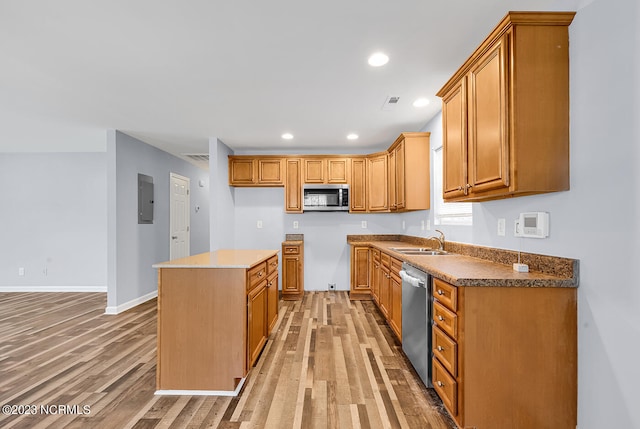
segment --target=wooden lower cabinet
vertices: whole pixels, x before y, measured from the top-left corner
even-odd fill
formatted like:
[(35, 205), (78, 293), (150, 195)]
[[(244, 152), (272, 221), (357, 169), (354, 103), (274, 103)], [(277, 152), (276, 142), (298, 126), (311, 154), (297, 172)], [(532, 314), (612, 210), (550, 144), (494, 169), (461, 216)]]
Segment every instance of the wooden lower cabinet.
[(282, 257), (283, 261), (282, 268), (282, 299), (300, 299), (304, 294), (304, 241), (286, 241), (282, 243)]
[(258, 358), (266, 342), (269, 331), (277, 320), (277, 296), (278, 258), (277, 253), (266, 259), (247, 268), (175, 267), (158, 269), (158, 315), (157, 390), (166, 392), (192, 390), (233, 392)]
[(399, 340), (402, 341), (402, 281), (399, 274), (402, 265), (402, 261), (392, 258), (391, 257), (390, 282), (389, 287), (390, 305), (389, 324)]
[(379, 295), (381, 275), (381, 254), (380, 250), (376, 249), (371, 249), (371, 256), (370, 277), (371, 294), (375, 302), (379, 305)]
[(351, 274), (350, 295), (350, 299), (354, 300), (361, 299), (371, 299), (370, 276), (370, 250), (369, 246), (351, 246)]
[(257, 286), (249, 292), (247, 301), (248, 317), (248, 358), (249, 366), (253, 366), (267, 340), (267, 333), (268, 329), (267, 322), (267, 301), (268, 297), (267, 280), (265, 279)]
[(432, 342), (433, 366), (432, 382), (437, 393), (460, 428), (472, 427), (479, 429), (506, 428), (530, 429), (547, 428), (575, 428), (577, 423), (577, 297), (575, 288), (517, 287), (456, 287), (434, 278), (432, 289), (434, 298)]
[(279, 301), (278, 274), (278, 259), (277, 255), (267, 261), (267, 317), (267, 335), (269, 335), (273, 329), (278, 319)]
[(379, 288), (379, 308), (387, 320), (390, 314), (390, 305), (391, 301), (390, 288), (391, 279), (390, 270), (390, 255), (381, 252), (381, 272)]

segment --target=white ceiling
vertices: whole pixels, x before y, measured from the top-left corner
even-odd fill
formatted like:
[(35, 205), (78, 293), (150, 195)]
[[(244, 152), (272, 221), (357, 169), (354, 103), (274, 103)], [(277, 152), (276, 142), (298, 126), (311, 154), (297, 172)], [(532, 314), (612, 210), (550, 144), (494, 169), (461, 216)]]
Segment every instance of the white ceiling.
[[(307, 152), (356, 152), (371, 148), (387, 148), (401, 131), (419, 131), (440, 109), (440, 100), (434, 95), (509, 10), (575, 10), (586, 0), (328, 0), (313, 2), (301, 0), (189, 0), (0, 0), (0, 152), (27, 151), (105, 151), (106, 129), (117, 129), (176, 155), (207, 152), (209, 137), (217, 137), (235, 150), (272, 150), (284, 153)], [(380, 49), (391, 57), (386, 67), (372, 68), (367, 63), (367, 56)], [(381, 110), (387, 96), (401, 97), (395, 111)], [(432, 102), (425, 108), (413, 108), (412, 101), (425, 96)], [(346, 134), (353, 132), (361, 137), (355, 142), (347, 142)], [(280, 139), (285, 131), (295, 135), (291, 142)]]

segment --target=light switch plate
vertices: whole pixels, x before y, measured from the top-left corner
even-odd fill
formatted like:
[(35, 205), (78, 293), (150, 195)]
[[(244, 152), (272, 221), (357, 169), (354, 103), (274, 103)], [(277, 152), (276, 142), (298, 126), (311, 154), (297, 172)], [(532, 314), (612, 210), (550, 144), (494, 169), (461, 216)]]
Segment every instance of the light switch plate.
[(299, 222), (297, 221), (293, 221), (293, 229), (298, 229), (299, 227)]
[(259, 228), (259, 229), (263, 227), (263, 222), (260, 220), (258, 220), (257, 223), (257, 228)]
[(367, 227), (367, 221), (361, 221), (361, 227), (364, 229), (368, 228)]
[(498, 219), (497, 228), (497, 235), (500, 236), (505, 236), (506, 230), (506, 222), (505, 218), (500, 218)]

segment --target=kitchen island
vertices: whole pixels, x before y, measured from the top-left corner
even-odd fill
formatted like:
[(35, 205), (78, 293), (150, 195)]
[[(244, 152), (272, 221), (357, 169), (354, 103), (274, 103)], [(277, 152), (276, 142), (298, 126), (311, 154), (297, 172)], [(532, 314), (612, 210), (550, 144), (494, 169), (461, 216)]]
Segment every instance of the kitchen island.
[[(153, 265), (158, 271), (158, 313), (157, 394), (237, 395), (249, 370), (266, 344), (271, 316), (267, 299), (277, 295), (278, 250), (218, 250)], [(267, 292), (275, 287), (275, 295)]]

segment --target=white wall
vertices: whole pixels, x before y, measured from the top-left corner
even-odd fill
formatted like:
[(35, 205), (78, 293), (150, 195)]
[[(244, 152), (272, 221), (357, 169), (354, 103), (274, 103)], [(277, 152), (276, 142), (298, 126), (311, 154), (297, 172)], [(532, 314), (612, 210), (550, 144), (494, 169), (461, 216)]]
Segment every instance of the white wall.
[[(580, 259), (580, 284), (578, 289), (579, 327), (578, 425), (580, 429), (621, 428), (640, 428), (640, 410), (637, 390), (640, 374), (640, 289), (636, 265), (640, 259), (640, 228), (638, 224), (640, 204), (640, 140), (639, 117), (640, 89), (638, 84), (640, 51), (640, 24), (638, 3), (634, 0), (598, 0), (579, 10), (570, 28), (571, 90), (571, 191), (474, 204), (473, 227), (441, 227), (450, 240), (511, 249), (521, 247), (526, 251)], [(550, 238), (542, 240), (513, 238), (512, 221), (523, 211), (550, 211)], [(432, 145), (441, 139), (441, 119), (439, 115), (423, 129), (432, 132)], [(497, 218), (507, 218), (507, 237), (497, 237)]]
[[(106, 226), (107, 222), (106, 177), (106, 153), (35, 153), (15, 154), (0, 154), (0, 183), (4, 184), (2, 201), (0, 205), (0, 221), (2, 236), (0, 250), (0, 291), (106, 291)], [(24, 267), (24, 276), (18, 276), (18, 267)]]
[[(209, 250), (209, 188), (198, 186), (199, 181), (208, 182), (208, 173), (183, 160), (118, 131), (111, 130), (107, 132), (108, 186), (108, 293), (107, 312), (114, 313), (123, 311), (143, 299), (157, 293), (157, 273), (152, 264), (169, 260), (169, 214), (170, 172), (190, 178), (191, 188), (190, 209), (191, 233), (190, 248), (191, 254), (201, 253)], [(137, 217), (138, 192), (137, 177), (138, 173), (152, 176), (154, 185), (154, 224), (138, 224)], [(200, 210), (196, 214), (194, 206), (199, 206)]]
[(210, 213), (210, 249), (213, 250), (229, 248), (234, 248), (235, 244), (234, 237), (234, 202), (235, 188), (228, 186), (228, 156), (234, 152), (221, 141), (214, 137), (209, 140), (209, 171), (210, 193), (211, 208)]

